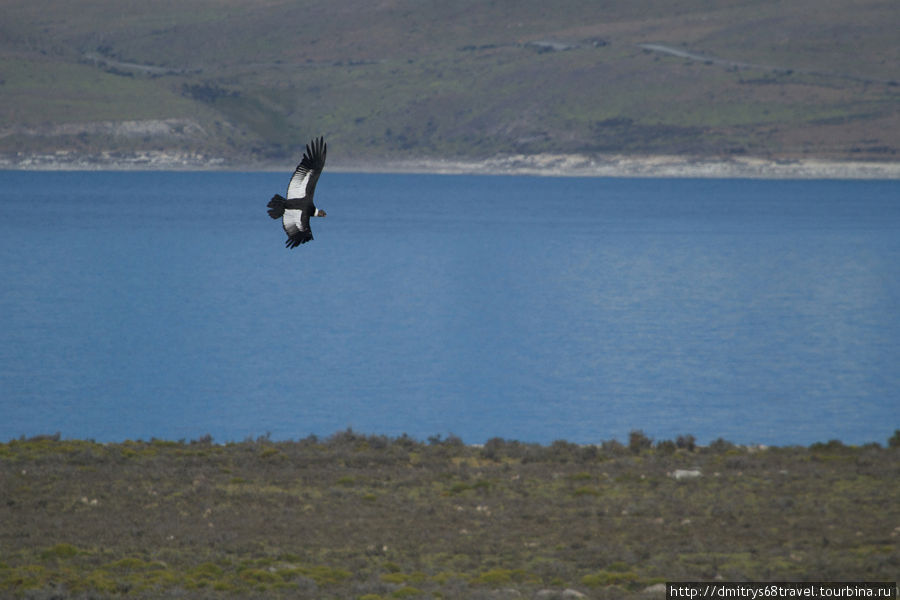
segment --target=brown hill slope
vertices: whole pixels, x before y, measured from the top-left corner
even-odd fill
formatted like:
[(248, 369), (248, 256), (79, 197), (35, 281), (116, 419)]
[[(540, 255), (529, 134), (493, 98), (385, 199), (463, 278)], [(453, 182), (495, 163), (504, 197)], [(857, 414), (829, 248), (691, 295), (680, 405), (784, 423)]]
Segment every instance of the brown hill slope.
[(429, 158), (481, 159), (499, 154), (571, 153), (674, 154), (709, 157), (756, 156), (784, 159), (805, 158), (896, 160), (900, 142), (900, 8), (891, 1), (689, 1), (680, 3), (571, 0), (550, 5), (536, 0), (450, 3), (400, 0), (373, 3), (360, 0), (289, 2), (205, 1), (128, 4), (102, 0), (85, 5), (52, 0), (10, 0), (0, 30), (0, 152), (98, 154), (158, 151), (222, 157), (232, 162), (286, 161), (309, 136), (322, 133), (342, 149), (344, 161)]

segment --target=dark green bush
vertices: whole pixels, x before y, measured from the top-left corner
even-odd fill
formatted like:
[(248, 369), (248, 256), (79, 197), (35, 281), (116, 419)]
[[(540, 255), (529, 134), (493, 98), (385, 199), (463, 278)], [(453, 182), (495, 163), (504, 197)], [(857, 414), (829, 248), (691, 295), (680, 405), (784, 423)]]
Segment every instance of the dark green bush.
[(632, 453), (637, 454), (652, 447), (652, 439), (646, 436), (642, 430), (634, 430), (629, 433), (629, 442), (628, 447)]
[(678, 448), (686, 450), (692, 453), (696, 448), (696, 441), (693, 435), (688, 434), (678, 436), (675, 443)]
[(894, 431), (894, 433), (888, 441), (888, 447), (896, 449), (896, 448), (900, 448), (900, 429)]
[(669, 440), (664, 440), (656, 442), (656, 450), (664, 454), (674, 454), (677, 448), (676, 443)]
[(709, 444), (709, 450), (715, 453), (724, 453), (730, 450), (736, 448), (734, 444), (720, 437), (715, 440)]

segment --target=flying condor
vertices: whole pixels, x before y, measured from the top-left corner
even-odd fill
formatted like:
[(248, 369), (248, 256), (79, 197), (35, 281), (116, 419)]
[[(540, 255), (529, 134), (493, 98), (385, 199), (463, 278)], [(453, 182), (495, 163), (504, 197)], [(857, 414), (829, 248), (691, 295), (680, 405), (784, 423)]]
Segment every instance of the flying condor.
[(314, 206), (313, 199), (316, 185), (325, 163), (326, 155), (326, 145), (322, 136), (308, 143), (300, 164), (296, 168), (289, 183), (286, 198), (276, 194), (267, 205), (269, 216), (274, 219), (282, 218), (282, 225), (288, 237), (285, 243), (286, 247), (292, 249), (313, 239), (309, 221), (311, 216), (326, 217), (326, 212)]

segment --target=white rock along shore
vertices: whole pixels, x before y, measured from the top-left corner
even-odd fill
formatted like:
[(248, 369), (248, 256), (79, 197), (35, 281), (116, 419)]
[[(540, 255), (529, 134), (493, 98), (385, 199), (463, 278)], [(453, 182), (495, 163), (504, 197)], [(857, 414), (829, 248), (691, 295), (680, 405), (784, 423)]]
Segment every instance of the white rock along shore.
[[(709, 158), (705, 157), (547, 154), (531, 155), (503, 155), (479, 161), (429, 158), (400, 160), (378, 163), (370, 161), (332, 160), (330, 166), (333, 171), (360, 172), (513, 175), (608, 177), (819, 179), (900, 179), (900, 162), (850, 161), (834, 161), (823, 159), (774, 160), (750, 157)], [(242, 164), (199, 153), (156, 151), (130, 153), (104, 153), (97, 155), (84, 155), (67, 152), (21, 155), (0, 155), (0, 169), (21, 170), (290, 170), (295, 165), (270, 163)]]

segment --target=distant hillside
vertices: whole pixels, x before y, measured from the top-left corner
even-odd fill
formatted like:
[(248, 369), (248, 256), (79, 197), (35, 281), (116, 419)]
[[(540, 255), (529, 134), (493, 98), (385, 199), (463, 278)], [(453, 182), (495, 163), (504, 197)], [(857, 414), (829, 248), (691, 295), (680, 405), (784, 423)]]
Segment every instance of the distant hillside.
[(212, 158), (239, 165), (288, 164), (312, 135), (325, 134), (334, 149), (333, 160), (346, 163), (431, 158), (478, 160), (504, 154), (643, 154), (712, 157), (752, 156), (785, 160), (808, 158), (899, 161), (900, 145), (900, 7), (895, 0), (684, 0), (679, 2), (615, 0), (457, 0), (307, 0), (205, 0), (123, 3), (119, 1), (5, 0), (0, 28), (0, 154), (112, 157), (137, 153), (175, 153), (201, 163)]

